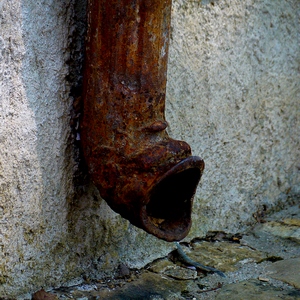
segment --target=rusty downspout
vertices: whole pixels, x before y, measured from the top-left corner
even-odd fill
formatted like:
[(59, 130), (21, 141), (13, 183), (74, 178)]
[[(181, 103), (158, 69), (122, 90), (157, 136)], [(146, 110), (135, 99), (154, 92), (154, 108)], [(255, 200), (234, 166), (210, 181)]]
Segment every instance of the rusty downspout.
[(171, 7), (171, 0), (89, 0), (88, 9), (88, 30), (87, 34), (83, 97), (84, 108), (81, 129), (82, 144), (85, 158), (93, 181), (111, 208), (135, 225), (165, 241), (179, 241), (188, 234), (191, 224), (191, 216), (193, 197), (204, 168), (203, 159), (191, 155), (191, 149), (187, 143), (171, 139), (166, 132), (167, 125), (164, 114)]

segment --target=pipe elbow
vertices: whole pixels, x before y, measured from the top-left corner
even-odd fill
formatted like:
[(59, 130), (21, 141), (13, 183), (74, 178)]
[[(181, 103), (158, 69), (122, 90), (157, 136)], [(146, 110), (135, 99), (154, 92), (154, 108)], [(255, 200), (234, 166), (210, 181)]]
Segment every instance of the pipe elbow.
[(167, 141), (148, 147), (143, 148), (142, 142), (139, 144), (138, 153), (132, 153), (128, 157), (116, 150), (101, 158), (97, 154), (94, 160), (92, 154), (90, 157), (90, 165), (95, 166), (89, 170), (94, 183), (99, 190), (101, 195), (107, 202), (111, 208), (136, 226), (155, 236), (168, 242), (182, 240), (188, 233), (191, 226), (191, 217), (194, 195), (203, 172), (204, 168), (204, 161), (199, 157), (191, 155), (189, 146), (185, 142), (168, 139)]

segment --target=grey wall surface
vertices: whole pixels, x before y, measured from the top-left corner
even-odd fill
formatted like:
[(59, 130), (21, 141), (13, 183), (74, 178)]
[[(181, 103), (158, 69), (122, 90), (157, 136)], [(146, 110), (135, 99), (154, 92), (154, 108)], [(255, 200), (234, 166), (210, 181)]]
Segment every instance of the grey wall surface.
[(171, 135), (185, 139), (191, 144), (195, 153), (203, 157), (206, 163), (206, 170), (196, 199), (193, 234), (203, 234), (206, 230), (221, 229), (228, 231), (239, 231), (253, 221), (252, 214), (263, 209), (264, 205), (269, 208), (299, 195), (299, 168), (300, 148), (299, 144), (300, 116), (300, 43), (299, 25), (300, 5), (299, 1), (242, 1), (175, 1), (174, 3), (172, 43), (170, 49), (167, 114), (171, 127)]
[[(83, 32), (85, 0), (25, 0), (0, 0), (0, 295), (24, 299), (37, 289), (79, 283), (83, 275), (99, 278), (113, 273), (119, 263), (138, 268), (171, 250), (174, 246), (158, 240), (133, 226), (112, 211), (100, 197), (78, 162), (80, 156), (75, 133), (72, 85), (79, 74), (75, 64), (83, 62), (80, 36)], [(206, 163), (206, 169), (195, 198), (192, 229), (187, 239), (204, 236), (210, 230), (220, 230), (234, 233), (244, 230), (256, 221), (253, 215), (265, 210), (275, 209), (289, 202), (299, 201), (300, 187), (300, 137), (300, 73), (299, 20), (300, 4), (298, 0), (193, 1), (173, 0), (172, 31), (169, 58), (166, 117), (170, 125), (168, 131), (173, 138), (186, 140), (191, 146), (194, 154), (202, 157)]]

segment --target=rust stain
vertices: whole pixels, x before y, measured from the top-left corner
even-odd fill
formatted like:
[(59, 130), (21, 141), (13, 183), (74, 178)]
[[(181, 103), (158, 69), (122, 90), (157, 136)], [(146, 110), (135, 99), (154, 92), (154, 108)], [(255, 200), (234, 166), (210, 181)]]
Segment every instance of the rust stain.
[(193, 197), (204, 168), (203, 159), (191, 155), (191, 149), (187, 143), (171, 139), (166, 132), (167, 124), (165, 120), (165, 98), (171, 7), (171, 0), (114, 0), (110, 1), (100, 0), (89, 0), (88, 11), (88, 26), (83, 90), (84, 110), (81, 125), (81, 136), (84, 153), (92, 179), (99, 190), (102, 197), (107, 201), (111, 208), (135, 225), (156, 236), (167, 241), (180, 240), (186, 236), (190, 228)]

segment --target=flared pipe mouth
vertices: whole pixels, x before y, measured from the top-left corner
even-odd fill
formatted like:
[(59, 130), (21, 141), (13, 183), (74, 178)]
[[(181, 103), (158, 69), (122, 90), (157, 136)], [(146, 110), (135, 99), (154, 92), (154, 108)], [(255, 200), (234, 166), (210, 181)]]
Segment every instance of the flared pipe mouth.
[(189, 232), (191, 225), (191, 218), (193, 199), (195, 193), (202, 174), (204, 169), (204, 162), (200, 157), (190, 156), (173, 167), (162, 176), (154, 185), (149, 192), (147, 204), (142, 209), (142, 220), (144, 229), (157, 237), (170, 242), (173, 241), (178, 241), (184, 238)]

